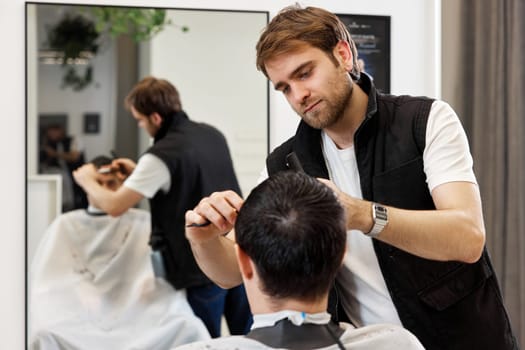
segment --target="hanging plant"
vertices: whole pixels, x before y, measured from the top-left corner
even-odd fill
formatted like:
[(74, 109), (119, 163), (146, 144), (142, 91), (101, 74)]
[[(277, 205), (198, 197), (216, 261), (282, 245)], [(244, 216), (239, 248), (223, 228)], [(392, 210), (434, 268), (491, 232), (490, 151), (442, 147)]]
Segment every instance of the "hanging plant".
[(91, 52), (95, 55), (99, 46), (97, 42), (100, 33), (95, 28), (94, 23), (90, 20), (81, 15), (71, 16), (70, 14), (66, 14), (66, 16), (61, 20), (48, 32), (48, 42), (51, 49), (60, 50), (64, 56), (64, 64), (69, 63), (76, 58), (80, 58), (83, 51)]
[(70, 86), (73, 90), (77, 91), (81, 90), (88, 85), (92, 80), (92, 66), (88, 63), (83, 75), (79, 74), (75, 66), (81, 60), (86, 63), (97, 53), (99, 46), (98, 41), (100, 34), (96, 31), (94, 22), (81, 15), (74, 15), (66, 14), (48, 33), (48, 43), (50, 48), (58, 53), (56, 57), (66, 72), (61, 83), (63, 88)]

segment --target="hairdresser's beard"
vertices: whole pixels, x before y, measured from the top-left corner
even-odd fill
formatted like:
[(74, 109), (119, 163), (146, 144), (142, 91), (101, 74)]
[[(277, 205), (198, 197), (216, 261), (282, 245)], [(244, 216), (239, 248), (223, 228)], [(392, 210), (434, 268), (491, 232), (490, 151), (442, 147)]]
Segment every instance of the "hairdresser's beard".
[(324, 129), (332, 126), (343, 118), (348, 107), (349, 107), (353, 91), (353, 81), (346, 76), (340, 78), (335, 81), (329, 82), (329, 89), (330, 93), (324, 96), (310, 97), (300, 105), (298, 109), (294, 108), (297, 114), (311, 127), (317, 129)]

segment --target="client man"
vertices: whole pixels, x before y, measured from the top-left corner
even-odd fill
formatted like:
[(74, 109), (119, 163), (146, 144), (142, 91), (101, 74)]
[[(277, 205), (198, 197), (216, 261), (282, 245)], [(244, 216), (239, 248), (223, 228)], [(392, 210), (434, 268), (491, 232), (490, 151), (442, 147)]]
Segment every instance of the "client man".
[[(252, 330), (245, 336), (236, 336), (189, 344), (179, 349), (269, 349), (276, 348), (299, 349), (424, 349), (419, 341), (408, 331), (396, 325), (379, 324), (355, 328), (348, 324), (337, 325), (331, 321), (331, 316), (326, 312), (329, 290), (342, 263), (346, 244), (345, 214), (332, 190), (314, 178), (301, 173), (281, 172), (263, 182), (254, 189), (242, 205), (235, 223), (236, 256), (254, 319)], [(213, 217), (207, 217), (208, 210), (198, 207), (186, 213), (186, 225), (197, 223)], [(194, 230), (199, 228), (187, 227), (187, 231)]]
[[(176, 291), (162, 279), (155, 279), (151, 266), (148, 242), (150, 229), (150, 216), (147, 211), (131, 208), (118, 217), (112, 217), (95, 207), (88, 195), (89, 208), (76, 210), (58, 216), (46, 231), (37, 249), (31, 268), (30, 301), (30, 349), (168, 349), (186, 343), (210, 338), (205, 326), (193, 313), (187, 301), (184, 291)], [(97, 182), (106, 189), (115, 191), (122, 185), (119, 173), (110, 165), (112, 160), (107, 157), (97, 157), (92, 162), (97, 170)]]

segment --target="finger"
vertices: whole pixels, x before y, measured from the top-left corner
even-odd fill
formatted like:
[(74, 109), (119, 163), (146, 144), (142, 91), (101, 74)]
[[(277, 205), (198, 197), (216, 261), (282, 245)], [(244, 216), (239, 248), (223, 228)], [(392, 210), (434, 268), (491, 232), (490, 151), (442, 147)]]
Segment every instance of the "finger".
[(187, 224), (186, 227), (205, 227), (210, 225), (211, 223), (211, 222), (207, 220), (201, 223), (195, 223)]
[(214, 225), (210, 224), (206, 226), (202, 227), (191, 225), (198, 223), (205, 218), (193, 210), (186, 211), (185, 219), (186, 223), (185, 231), (185, 235), (188, 240), (192, 242), (201, 243), (220, 235), (225, 231), (223, 231)]
[[(215, 198), (207, 197), (202, 200), (194, 210), (197, 214), (203, 217), (204, 219), (209, 221), (223, 232), (230, 230), (232, 225), (230, 222), (232, 219), (231, 214), (235, 209), (230, 206), (226, 201)], [(205, 221), (194, 221), (197, 223), (202, 223)]]
[(327, 179), (321, 178), (315, 178), (319, 181), (327, 186), (333, 190), (336, 194), (339, 193), (339, 190), (335, 184), (331, 181)]
[(327, 179), (323, 178), (321, 178), (317, 177), (316, 179), (324, 184), (328, 186), (331, 181)]
[(130, 170), (122, 160), (123, 159), (116, 159), (111, 162), (111, 167), (115, 172), (115, 173), (120, 180), (124, 180), (129, 176)]
[(206, 218), (200, 215), (196, 212), (192, 210), (190, 210), (186, 212), (185, 219), (186, 227), (203, 227), (209, 225), (211, 222)]
[(122, 166), (125, 166), (125, 163), (122, 158), (118, 158), (120, 159), (114, 159), (111, 164), (114, 167), (118, 168)]
[(242, 198), (238, 196), (235, 192), (231, 191), (224, 191), (226, 192), (213, 193), (209, 198), (208, 202), (216, 211), (220, 213), (223, 218), (230, 224), (233, 225), (235, 222), (239, 211), (242, 206), (243, 202)]
[(239, 211), (243, 205), (244, 201), (236, 192), (229, 190), (226, 191), (218, 192), (213, 193), (210, 197), (210, 198), (214, 199), (216, 198), (221, 199), (221, 198), (225, 201), (233, 208), (237, 211)]

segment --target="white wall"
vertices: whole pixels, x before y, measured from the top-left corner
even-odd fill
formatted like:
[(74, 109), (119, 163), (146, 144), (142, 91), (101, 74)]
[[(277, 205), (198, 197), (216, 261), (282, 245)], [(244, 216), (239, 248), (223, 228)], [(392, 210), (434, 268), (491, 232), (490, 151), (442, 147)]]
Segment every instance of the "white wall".
[[(24, 349), (25, 311), (25, 216), (24, 194), (25, 190), (25, 67), (24, 54), (25, 28), (23, 0), (12, 0), (0, 2), (0, 41), (3, 45), (0, 73), (2, 78), (1, 93), (2, 110), (0, 116), (4, 130), (0, 139), (1, 156), (4, 174), (0, 179), (0, 192), (3, 196), (0, 202), (1, 221), (0, 242), (0, 276), (2, 280), (0, 291), (0, 349)], [(439, 69), (434, 68), (438, 62), (439, 44), (436, 39), (435, 29), (438, 24), (435, 8), (439, 1), (401, 0), (396, 1), (382, 0), (370, 0), (350, 3), (344, 0), (302, 1), (304, 5), (320, 6), (335, 12), (384, 15), (392, 15), (392, 78), (391, 89), (393, 93), (408, 93), (439, 96)], [(219, 3), (215, 0), (117, 0), (110, 1), (92, 0), (92, 4), (136, 5), (146, 6), (259, 10), (269, 10), (271, 17), (281, 8), (295, 1), (274, 0), (270, 2), (233, 0), (223, 0)], [(298, 120), (281, 96), (271, 91), (271, 149), (292, 134)]]
[(236, 174), (243, 194), (247, 195), (256, 184), (267, 154), (267, 79), (254, 68), (255, 56), (254, 43), (267, 23), (266, 14), (259, 12), (237, 12), (170, 10), (167, 15), (173, 23), (189, 26), (190, 30), (184, 33), (176, 26), (168, 27), (154, 37), (149, 44), (149, 73), (155, 76), (164, 78), (174, 83), (180, 94), (183, 108), (192, 120), (207, 123), (217, 128), (223, 133), (227, 140)]

